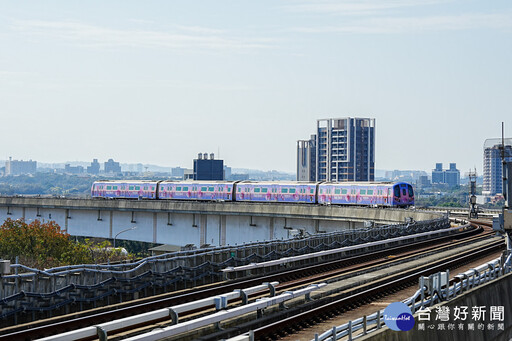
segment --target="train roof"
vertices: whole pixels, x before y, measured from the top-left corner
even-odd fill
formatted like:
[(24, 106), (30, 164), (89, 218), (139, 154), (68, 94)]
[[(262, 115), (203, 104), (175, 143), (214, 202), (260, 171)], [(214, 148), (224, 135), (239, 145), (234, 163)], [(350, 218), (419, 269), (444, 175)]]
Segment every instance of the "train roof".
[(156, 183), (160, 181), (161, 180), (98, 180), (93, 183)]
[(319, 185), (355, 185), (359, 186), (378, 185), (393, 185), (401, 182), (394, 182), (388, 181), (386, 182), (323, 182)]
[(239, 184), (253, 184), (258, 185), (256, 184), (269, 185), (273, 185), (271, 184), (280, 185), (290, 186), (297, 185), (314, 185), (318, 184), (318, 182), (300, 181), (258, 181), (247, 180), (239, 182)]
[(230, 181), (210, 180), (165, 180), (161, 182), (164, 183), (168, 183), (187, 184), (202, 184), (206, 183), (211, 184), (232, 184), (238, 181)]

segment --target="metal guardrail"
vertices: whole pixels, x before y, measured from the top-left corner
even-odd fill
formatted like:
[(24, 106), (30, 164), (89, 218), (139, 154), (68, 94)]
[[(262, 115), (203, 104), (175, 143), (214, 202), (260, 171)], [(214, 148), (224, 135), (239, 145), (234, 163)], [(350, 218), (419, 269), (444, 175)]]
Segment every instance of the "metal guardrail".
[[(421, 233), (412, 235), (386, 239), (382, 241), (372, 242), (350, 246), (329, 250), (312, 253), (309, 254), (282, 258), (270, 261), (250, 264), (236, 267), (229, 267), (222, 270), (225, 275), (241, 271), (249, 271), (267, 267), (278, 266), (278, 265), (283, 266), (309, 258), (323, 257), (344, 252), (348, 252), (360, 248), (365, 248), (369, 249), (373, 247), (411, 239), (421, 238), (442, 233), (449, 233), (455, 231), (451, 228), (444, 229)], [(464, 221), (460, 221), (463, 223), (468, 223)]]
[[(135, 336), (126, 340), (157, 340), (175, 335), (220, 322), (224, 320), (237, 317), (249, 313), (259, 311), (273, 305), (280, 304), (288, 300), (304, 295), (309, 297), (310, 293), (326, 285), (325, 283), (311, 285), (305, 288), (294, 291), (288, 291), (282, 294), (276, 296), (274, 287), (279, 283), (273, 282), (271, 283), (265, 283), (259, 286), (235, 291), (226, 294), (179, 305), (104, 323), (40, 339), (38, 341), (60, 340), (64, 341), (77, 340), (84, 338), (98, 337), (102, 340), (106, 340), (109, 332), (126, 329), (159, 320), (164, 319), (172, 319), (172, 325), (168, 327), (156, 330), (140, 335)], [(193, 311), (204, 307), (215, 306), (216, 313), (181, 323), (177, 319), (177, 313), (182, 312)], [(262, 298), (250, 304), (247, 300), (243, 300), (243, 305), (238, 307), (227, 310), (229, 300), (246, 297), (250, 294), (264, 290), (270, 289), (270, 297)]]
[(150, 257), (132, 263), (109, 265), (89, 264), (60, 267), (42, 270), (30, 268), (19, 264), (11, 264), (10, 269), (14, 274), (0, 276), (0, 319), (14, 318), (15, 324), (18, 313), (32, 313), (32, 319), (41, 318), (35, 315), (45, 311), (51, 316), (53, 311), (75, 303), (90, 305), (105, 301), (110, 297), (115, 297), (121, 302), (141, 292), (143, 296), (147, 296), (146, 290), (152, 289), (153, 293), (185, 287), (214, 282), (223, 279), (222, 269), (231, 266), (240, 266), (258, 262), (272, 261), (280, 258), (311, 254), (317, 252), (409, 235), (423, 232), (440, 230), (449, 226), (448, 217), (438, 219), (378, 227), (321, 234), (299, 239), (272, 241), (206, 249), (185, 251)]

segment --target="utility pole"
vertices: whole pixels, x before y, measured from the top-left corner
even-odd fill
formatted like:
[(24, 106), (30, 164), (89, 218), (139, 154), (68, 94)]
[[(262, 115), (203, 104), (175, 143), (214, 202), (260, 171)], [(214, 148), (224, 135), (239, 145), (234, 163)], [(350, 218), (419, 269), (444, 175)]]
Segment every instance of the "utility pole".
[(471, 171), (467, 174), (469, 178), (470, 182), (470, 201), (469, 199), (470, 206), (469, 215), (468, 219), (478, 219), (478, 210), (476, 202), (476, 180), (477, 178), (476, 167), (475, 170)]
[(512, 211), (509, 211), (510, 206), (510, 202), (512, 190), (512, 163), (506, 161), (512, 156), (512, 155), (507, 155), (505, 146), (504, 129), (504, 122), (502, 122), (502, 143), (500, 147), (502, 162), (503, 190), (502, 190), (505, 201), (500, 218), (500, 224), (503, 230), (507, 235), (507, 248), (509, 252), (512, 250)]

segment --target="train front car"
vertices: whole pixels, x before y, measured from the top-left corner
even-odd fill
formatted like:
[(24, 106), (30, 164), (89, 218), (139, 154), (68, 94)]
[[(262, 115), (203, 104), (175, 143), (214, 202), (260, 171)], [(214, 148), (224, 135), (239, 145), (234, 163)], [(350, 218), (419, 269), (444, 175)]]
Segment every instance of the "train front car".
[(392, 183), (362, 182), (343, 182), (341, 183), (323, 183), (319, 185), (318, 192), (318, 204), (360, 205), (377, 206), (392, 206), (391, 191)]
[(225, 181), (181, 181), (177, 182), (169, 181), (162, 181), (159, 185), (159, 199), (170, 200), (174, 199), (179, 200), (193, 200), (216, 201), (233, 201), (233, 190), (235, 182)]
[(91, 194), (92, 198), (126, 199), (157, 199), (157, 188), (159, 181), (131, 180), (103, 180), (94, 182), (91, 189)]
[(393, 206), (402, 207), (406, 207), (414, 205), (414, 191), (412, 186), (408, 183), (400, 182), (393, 185)]
[(307, 182), (263, 182), (243, 181), (236, 184), (236, 201), (247, 202), (276, 202), (299, 203), (316, 203), (316, 191), (317, 183)]

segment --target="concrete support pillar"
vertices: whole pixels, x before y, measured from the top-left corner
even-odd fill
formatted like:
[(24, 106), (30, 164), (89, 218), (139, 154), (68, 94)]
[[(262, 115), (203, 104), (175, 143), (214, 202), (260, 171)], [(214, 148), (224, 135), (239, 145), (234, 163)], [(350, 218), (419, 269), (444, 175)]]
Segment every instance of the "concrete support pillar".
[(108, 212), (110, 213), (109, 218), (109, 238), (112, 239), (113, 237), (113, 211)]
[(269, 240), (273, 240), (275, 239), (274, 234), (274, 217), (270, 217), (269, 226)]
[(157, 214), (155, 211), (153, 214), (153, 243), (156, 243), (157, 241)]
[(222, 246), (226, 245), (226, 217), (225, 215), (221, 215), (219, 219), (219, 245)]
[(26, 218), (26, 209), (24, 206), (22, 209), (22, 217), (24, 221)]
[(65, 212), (65, 224), (64, 231), (67, 232), (68, 230), (68, 221), (70, 216), (69, 215), (69, 209), (66, 209)]
[(320, 227), (319, 229), (320, 224), (320, 220), (314, 220), (314, 229), (315, 233), (319, 233)]
[(207, 215), (205, 215), (201, 214), (199, 218), (200, 222), (200, 244), (202, 245), (206, 244), (207, 230)]

